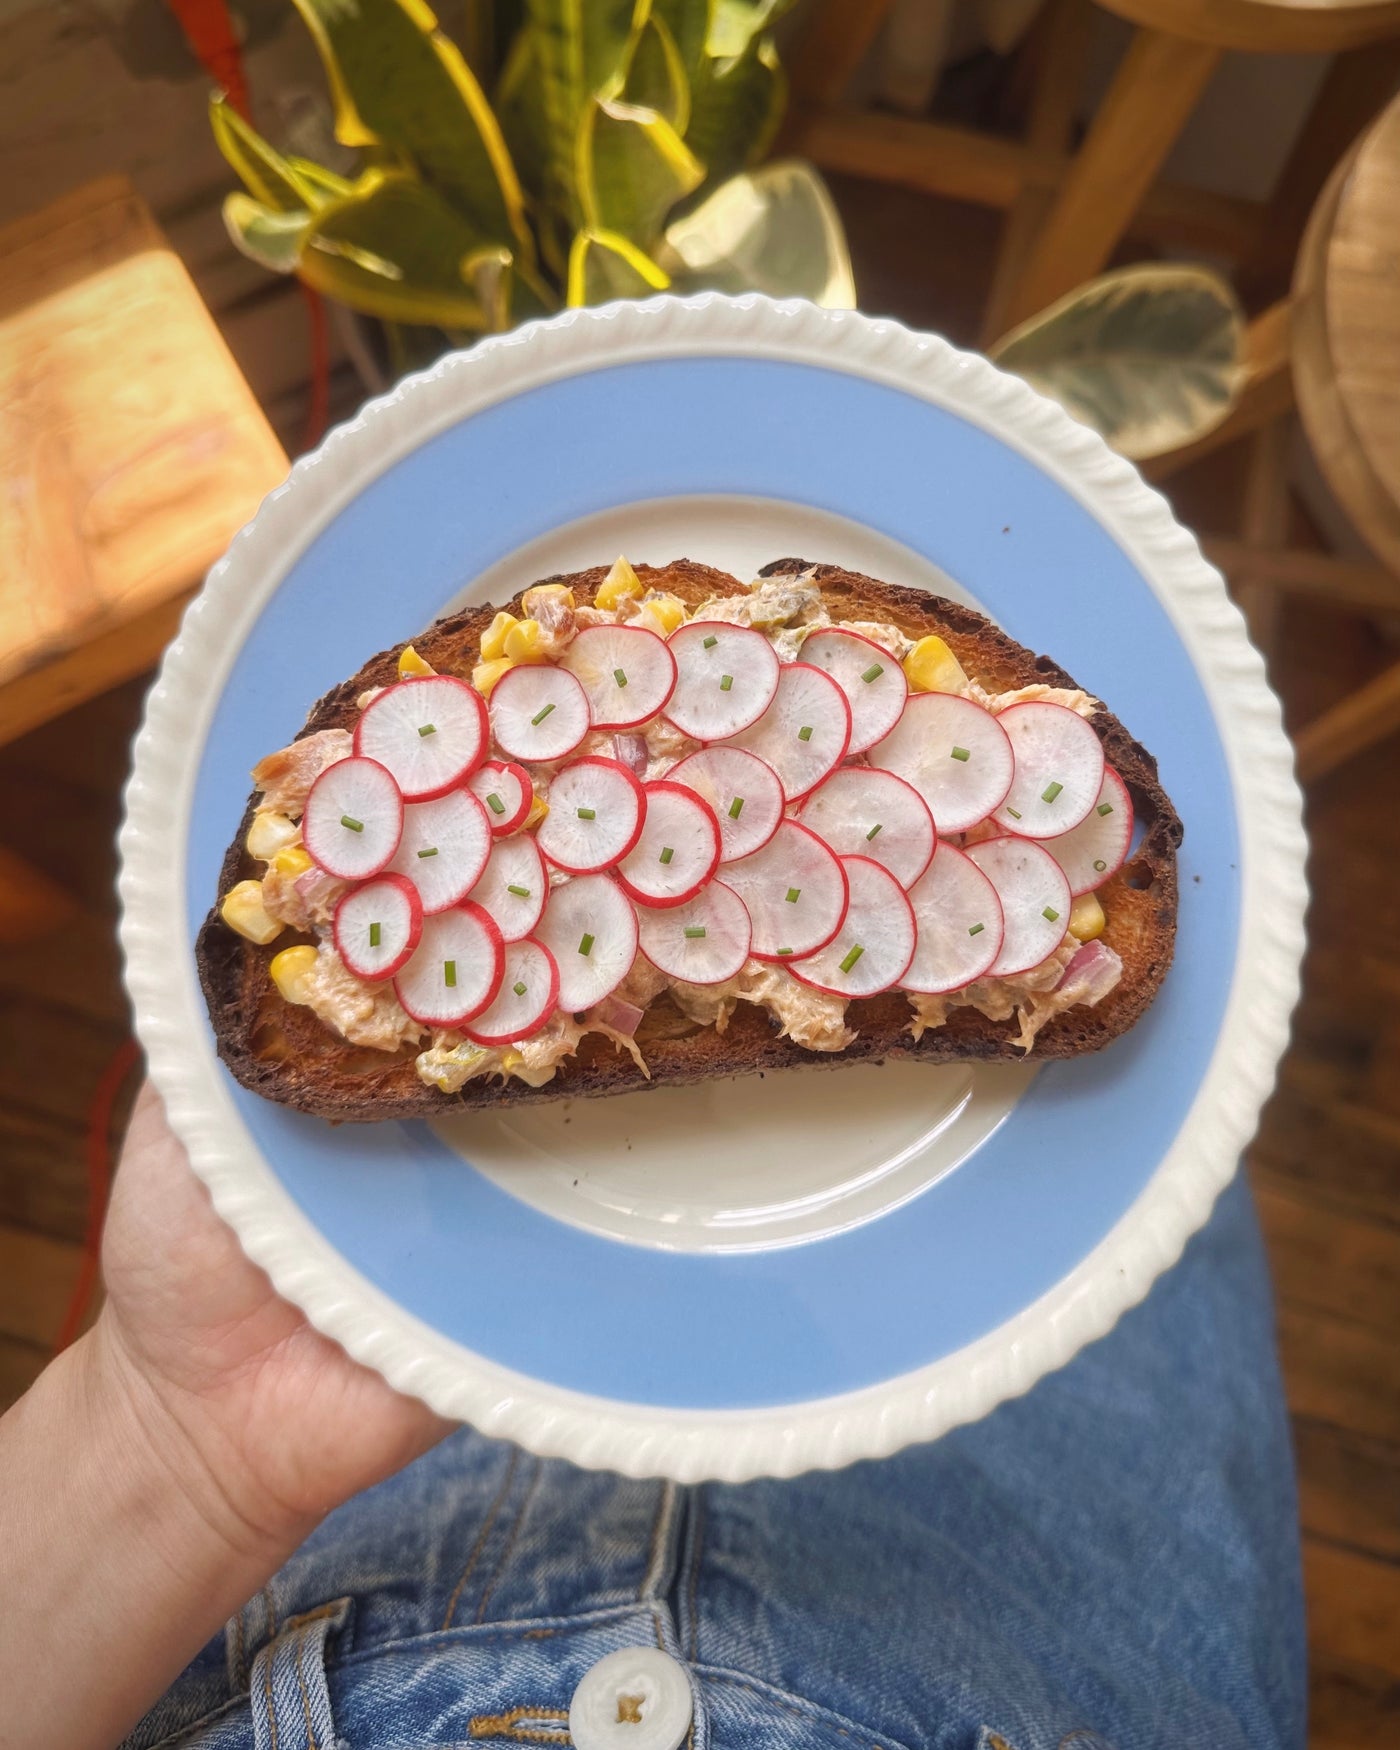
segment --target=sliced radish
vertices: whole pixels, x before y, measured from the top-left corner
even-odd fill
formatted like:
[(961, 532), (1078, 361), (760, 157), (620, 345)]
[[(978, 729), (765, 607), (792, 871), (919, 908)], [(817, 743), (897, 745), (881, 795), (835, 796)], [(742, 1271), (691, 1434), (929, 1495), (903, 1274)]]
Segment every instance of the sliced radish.
[(851, 999), (870, 996), (897, 984), (906, 972), (915, 951), (916, 931), (914, 913), (902, 886), (884, 866), (858, 854), (841, 859), (849, 883), (849, 904), (843, 924), (829, 944), (792, 968), (793, 976), (817, 988)]
[(837, 770), (803, 802), (799, 818), (840, 856), (865, 856), (883, 865), (906, 890), (922, 876), (934, 854), (936, 835), (930, 809), (916, 789), (894, 773), (875, 768), (844, 767)]
[(635, 846), (642, 831), (646, 803), (643, 786), (633, 773), (616, 760), (590, 754), (563, 767), (550, 783), (548, 815), (539, 824), (536, 836), (544, 856), (561, 868), (576, 874), (597, 872), (619, 861)]
[(771, 839), (783, 816), (784, 794), (778, 776), (764, 760), (742, 748), (713, 745), (685, 757), (667, 771), (667, 780), (693, 790), (717, 816), (721, 835), (721, 863), (732, 862), (759, 849)]
[(399, 1003), (410, 1017), (428, 1027), (458, 1027), (484, 1010), (493, 1000), (500, 985), (504, 962), (504, 945), (495, 922), (478, 906), (470, 903), (425, 918), (417, 949), (393, 981)]
[(751, 953), (752, 927), (747, 907), (735, 892), (722, 881), (713, 880), (685, 905), (664, 909), (648, 909), (639, 913), (640, 951), (666, 976), (694, 984), (713, 986), (740, 973)]
[(462, 902), (482, 875), (493, 843), (486, 810), (470, 791), (460, 788), (433, 800), (405, 806), (402, 836), (389, 868), (409, 879), (418, 890), (425, 913), (434, 915)]
[(1011, 744), (998, 719), (978, 704), (954, 694), (931, 692), (911, 696), (895, 729), (868, 751), (870, 764), (893, 772), (914, 786), (928, 805), (939, 834), (964, 831), (993, 812), (1005, 798), (1015, 774)]
[(733, 888), (749, 911), (753, 934), (751, 952), (758, 958), (785, 961), (816, 952), (834, 937), (842, 925), (848, 902), (848, 882), (841, 861), (812, 831), (794, 820), (784, 819), (771, 840), (756, 853), (725, 867), (725, 882)]
[(379, 693), (361, 714), (354, 733), (355, 753), (378, 760), (392, 773), (407, 801), (420, 801), (438, 797), (462, 782), (482, 762), (488, 748), (488, 722), (485, 702), (469, 684), (452, 676), (434, 675), (405, 679)]
[(488, 819), (493, 835), (499, 837), (515, 832), (526, 821), (534, 799), (534, 793), (530, 775), (517, 763), (488, 760), (473, 773), (466, 786), (487, 811)]
[(376, 874), (389, 863), (399, 845), (404, 825), (404, 803), (397, 784), (388, 769), (374, 759), (352, 756), (334, 763), (319, 774), (308, 793), (302, 820), (302, 835), (306, 850), (324, 871), (341, 879), (360, 880)]
[(780, 661), (770, 641), (758, 631), (718, 621), (690, 621), (673, 633), (668, 643), (677, 665), (677, 680), (665, 716), (684, 734), (705, 742), (727, 739), (757, 721), (769, 707), (777, 687)]
[(1004, 934), (1001, 950), (988, 970), (991, 976), (1008, 977), (1040, 965), (1057, 948), (1065, 936), (1072, 901), (1068, 882), (1059, 866), (1040, 844), (1008, 835), (969, 846), (965, 854), (986, 874), (996, 891), (1003, 910)]
[(909, 890), (917, 929), (915, 956), (900, 982), (904, 989), (934, 995), (963, 987), (988, 973), (1002, 950), (1004, 931), (1002, 908), (993, 883), (969, 857), (946, 840), (939, 844), (927, 873)]
[(1123, 781), (1111, 766), (1105, 766), (1102, 784), (1094, 805), (1079, 826), (1062, 835), (1040, 841), (1064, 871), (1074, 897), (1095, 890), (1117, 872), (1127, 857), (1132, 837), (1134, 814), (1131, 799)]
[(350, 891), (337, 905), (333, 918), (333, 938), (337, 952), (349, 970), (358, 977), (373, 982), (393, 976), (411, 956), (421, 936), (424, 910), (414, 884), (398, 874), (383, 874)]
[(495, 742), (508, 757), (524, 761), (549, 762), (564, 758), (578, 745), (591, 726), (588, 699), (577, 679), (566, 671), (550, 664), (519, 666), (503, 675), (491, 692), (490, 719)]
[(616, 877), (629, 896), (643, 906), (672, 907), (692, 899), (712, 877), (719, 862), (721, 847), (720, 829), (713, 811), (694, 791), (678, 783), (660, 779), (645, 785), (646, 807), (642, 831), (633, 848), (619, 863)]
[(845, 757), (851, 734), (851, 713), (841, 686), (826, 672), (803, 662), (783, 664), (774, 698), (761, 718), (732, 743), (755, 753), (776, 771), (788, 801), (800, 798), (822, 781)]
[(1025, 837), (1043, 839), (1062, 835), (1081, 823), (1094, 805), (1102, 784), (1105, 764), (1103, 746), (1090, 722), (1064, 706), (1039, 700), (1008, 707), (996, 719), (1012, 743), (1016, 770), (1010, 790), (996, 811), (996, 818), (1006, 831)]
[(908, 683), (899, 661), (883, 648), (862, 635), (838, 628), (817, 631), (806, 638), (801, 647), (801, 661), (821, 668), (836, 680), (846, 695), (852, 718), (852, 732), (848, 752), (854, 755), (865, 751), (892, 730), (902, 714), (908, 695)]
[(601, 624), (585, 628), (576, 635), (561, 659), (561, 666), (577, 677), (587, 696), (595, 729), (625, 729), (645, 722), (664, 707), (676, 685), (676, 660), (665, 640), (644, 627)]
[(539, 942), (527, 939), (508, 944), (504, 949), (503, 972), (496, 998), (462, 1029), (473, 1042), (486, 1047), (503, 1046), (529, 1038), (543, 1026), (558, 1007), (559, 972), (552, 953)]
[(544, 860), (534, 837), (529, 834), (513, 834), (494, 843), (482, 874), (468, 897), (490, 914), (497, 924), (506, 943), (512, 943), (532, 934), (542, 914), (549, 892), (549, 880)]
[(592, 874), (565, 881), (552, 889), (536, 936), (555, 957), (559, 972), (558, 1008), (571, 1013), (587, 1010), (607, 996), (628, 973), (637, 954), (638, 918), (632, 903), (608, 875)]

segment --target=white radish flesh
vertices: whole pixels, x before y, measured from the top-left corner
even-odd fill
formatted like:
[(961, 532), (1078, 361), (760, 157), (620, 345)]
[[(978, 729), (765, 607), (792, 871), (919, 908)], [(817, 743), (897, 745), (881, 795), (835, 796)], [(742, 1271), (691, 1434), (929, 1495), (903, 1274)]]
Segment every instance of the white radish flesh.
[(504, 944), (494, 922), (479, 906), (466, 904), (424, 919), (422, 934), (415, 952), (393, 981), (400, 1005), (411, 1018), (428, 1027), (457, 1027), (476, 1016), (492, 1002), (500, 984), (504, 962)]
[(687, 756), (667, 771), (667, 780), (693, 790), (715, 813), (721, 833), (721, 864), (735, 861), (761, 848), (775, 833), (784, 813), (784, 791), (775, 771), (756, 755), (738, 747), (712, 746)]
[(696, 620), (679, 627), (668, 642), (677, 665), (677, 679), (665, 715), (684, 734), (705, 742), (724, 740), (756, 722), (768, 708), (777, 687), (780, 663), (771, 642), (757, 631), (719, 621)]
[(1037, 842), (1007, 835), (968, 847), (966, 855), (988, 876), (1002, 905), (1004, 933), (1001, 949), (987, 975), (1007, 978), (1042, 964), (1058, 947), (1066, 934), (1072, 900), (1068, 883), (1058, 864)]
[(786, 818), (768, 844), (748, 857), (726, 866), (724, 879), (746, 905), (753, 925), (752, 954), (758, 958), (785, 961), (814, 953), (834, 937), (842, 925), (848, 902), (847, 877), (839, 859), (812, 831), (797, 822)]
[(337, 905), (333, 919), (333, 940), (340, 957), (355, 976), (374, 983), (394, 975), (412, 954), (422, 934), (423, 910), (416, 888), (403, 876), (383, 873), (349, 892)]
[(389, 868), (410, 880), (418, 890), (426, 914), (436, 914), (462, 902), (482, 875), (493, 843), (486, 811), (471, 792), (460, 788), (434, 800), (406, 805), (402, 837)]
[(351, 757), (331, 764), (317, 777), (308, 794), (302, 821), (303, 842), (312, 859), (328, 873), (342, 879), (360, 880), (376, 874), (389, 863), (399, 845), (404, 823), (404, 804), (398, 787), (388, 769), (373, 759)]
[(870, 765), (892, 771), (914, 786), (929, 807), (939, 834), (963, 832), (992, 813), (1005, 798), (1014, 777), (1014, 757), (1009, 739), (995, 716), (981, 706), (956, 694), (930, 692), (911, 696), (895, 729), (868, 751)]
[(782, 665), (776, 695), (761, 718), (731, 743), (758, 755), (776, 771), (788, 801), (796, 800), (817, 786), (845, 757), (851, 734), (851, 711), (840, 685), (822, 669), (801, 662)]
[(497, 924), (506, 943), (512, 943), (532, 934), (542, 914), (549, 892), (548, 874), (540, 851), (532, 834), (517, 833), (494, 842), (482, 875), (467, 897), (490, 914)]
[(619, 886), (607, 875), (595, 874), (568, 880), (553, 888), (536, 935), (556, 959), (560, 977), (558, 1008), (572, 1014), (587, 1010), (607, 996), (629, 972), (637, 953), (638, 923), (635, 908)]
[(792, 967), (793, 976), (819, 989), (851, 999), (872, 996), (895, 985), (904, 974), (914, 953), (916, 936), (914, 916), (904, 889), (889, 871), (868, 857), (854, 856), (841, 859), (849, 884), (849, 905), (840, 930), (824, 948)]
[(1037, 839), (1059, 836), (1080, 824), (1094, 805), (1102, 784), (1105, 762), (1102, 742), (1088, 721), (1064, 706), (1035, 700), (1010, 707), (996, 719), (1012, 743), (1016, 769), (1010, 790), (996, 811), (997, 822), (1008, 832)]
[(577, 679), (566, 671), (550, 664), (519, 666), (504, 674), (491, 692), (490, 721), (496, 743), (509, 758), (534, 762), (550, 762), (564, 758), (576, 748), (591, 726), (588, 699)]
[(452, 676), (436, 675), (403, 680), (380, 693), (361, 714), (354, 735), (355, 753), (379, 760), (394, 776), (406, 800), (419, 801), (438, 797), (462, 782), (481, 762), (488, 748), (488, 720), (484, 700), (470, 685)]
[(800, 809), (800, 819), (840, 856), (867, 856), (886, 868), (906, 890), (922, 876), (934, 855), (936, 832), (928, 806), (913, 786), (890, 772), (875, 768), (841, 767), (810, 795)]
[(719, 825), (711, 808), (693, 791), (677, 783), (661, 780), (644, 785), (646, 804), (643, 829), (634, 847), (618, 865), (617, 876), (625, 891), (641, 905), (671, 908), (693, 898), (713, 875), (719, 861), (721, 846)]
[(602, 624), (583, 629), (574, 638), (561, 659), (561, 666), (576, 677), (586, 693), (595, 729), (625, 729), (647, 721), (665, 706), (676, 684), (676, 661), (666, 642), (650, 629)]
[(934, 995), (963, 987), (986, 974), (1000, 956), (1004, 931), (1002, 908), (993, 883), (972, 860), (959, 849), (945, 841), (939, 844), (927, 873), (909, 890), (917, 929), (915, 954), (900, 983), (906, 990)]
[(525, 823), (534, 799), (534, 792), (529, 774), (518, 763), (488, 760), (468, 780), (467, 787), (486, 810), (493, 835), (499, 837), (515, 832)]
[(526, 1040), (541, 1029), (558, 1007), (559, 973), (552, 953), (539, 942), (526, 939), (505, 946), (501, 982), (495, 999), (462, 1030), (471, 1041), (491, 1049)]
[(599, 756), (586, 756), (560, 769), (549, 786), (549, 814), (541, 821), (536, 834), (541, 850), (551, 862), (573, 874), (593, 873), (617, 863), (634, 847), (641, 833), (645, 812), (645, 792), (636, 776), (617, 761)]
[(848, 753), (854, 755), (865, 751), (892, 730), (902, 714), (908, 695), (908, 683), (899, 661), (885, 649), (861, 635), (835, 628), (817, 631), (806, 638), (801, 647), (801, 660), (822, 669), (833, 677), (845, 692), (852, 716), (852, 729)]
[(668, 977), (699, 985), (716, 985), (739, 974), (751, 954), (752, 929), (748, 910), (737, 894), (722, 881), (713, 880), (685, 905), (664, 909), (648, 909), (639, 913), (640, 948), (645, 957)]
[(1065, 872), (1072, 894), (1076, 898), (1101, 886), (1120, 868), (1128, 855), (1134, 823), (1133, 803), (1122, 780), (1112, 767), (1106, 765), (1100, 790), (1092, 808), (1080, 825), (1063, 835), (1039, 841)]

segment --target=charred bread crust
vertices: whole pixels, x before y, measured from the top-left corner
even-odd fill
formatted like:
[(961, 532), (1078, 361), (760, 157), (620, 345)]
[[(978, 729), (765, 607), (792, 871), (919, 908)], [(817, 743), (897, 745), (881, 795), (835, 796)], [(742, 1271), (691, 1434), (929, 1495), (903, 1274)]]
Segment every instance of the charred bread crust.
[[(946, 1023), (912, 1040), (908, 998), (895, 991), (850, 1003), (847, 1019), (858, 1037), (840, 1054), (814, 1054), (779, 1036), (766, 1010), (740, 1002), (723, 1034), (686, 1019), (664, 993), (648, 1010), (635, 1035), (653, 1077), (645, 1083), (630, 1058), (600, 1035), (589, 1035), (542, 1089), (489, 1077), (448, 1096), (418, 1080), (413, 1047), (392, 1055), (346, 1044), (306, 1010), (283, 1002), (267, 972), (272, 955), (296, 938), (289, 933), (265, 949), (227, 928), (214, 908), (204, 922), (196, 944), (197, 965), (220, 1055), (242, 1086), (284, 1105), (337, 1122), (440, 1117), (463, 1109), (603, 1095), (801, 1066), (833, 1068), (870, 1060), (1022, 1061), (1014, 1021), (993, 1023), (972, 1008), (953, 1009)], [(1107, 709), (1090, 719), (1127, 786), (1144, 833), (1138, 852), (1100, 891), (1108, 921), (1103, 939), (1123, 959), (1123, 978), (1095, 1008), (1073, 1008), (1046, 1024), (1035, 1041), (1036, 1060), (1070, 1057), (1101, 1048), (1128, 1030), (1150, 1005), (1172, 960), (1178, 899), (1176, 857), (1183, 827), (1157, 777), (1156, 761)], [(960, 604), (833, 567), (789, 557), (765, 567), (763, 577), (813, 572), (834, 620), (887, 620), (915, 639), (934, 632), (944, 638), (970, 674), (995, 691), (1041, 683), (1071, 689), (1078, 684), (1055, 663), (1020, 646), (978, 612)], [(468, 676), (495, 607), (483, 606), (446, 616), (413, 643), (437, 670)], [(398, 647), (375, 656), (315, 705), (299, 735), (355, 724), (359, 694), (395, 681)], [(635, 567), (646, 587), (669, 590), (691, 607), (715, 596), (747, 593), (735, 577), (686, 559), (661, 567)], [(243, 846), (258, 798), (253, 794), (221, 869), (219, 893), (259, 870)], [(580, 605), (590, 604), (608, 569), (600, 567), (540, 581), (570, 584)]]

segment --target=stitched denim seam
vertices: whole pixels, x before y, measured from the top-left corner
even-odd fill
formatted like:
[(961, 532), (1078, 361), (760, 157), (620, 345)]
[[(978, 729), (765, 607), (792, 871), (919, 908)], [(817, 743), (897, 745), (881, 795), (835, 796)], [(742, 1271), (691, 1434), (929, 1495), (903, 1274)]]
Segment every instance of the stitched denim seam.
[(678, 1498), (678, 1490), (674, 1482), (667, 1480), (661, 1488), (648, 1547), (647, 1565), (643, 1574), (638, 1596), (640, 1602), (648, 1602), (659, 1594), (671, 1528)]
[(700, 1484), (694, 1492), (694, 1506), (695, 1516), (689, 1574), (687, 1584), (687, 1608), (689, 1620), (687, 1626), (688, 1656), (692, 1663), (698, 1661), (698, 1580), (702, 1557), (706, 1514), (706, 1498), (704, 1486)]
[[(565, 1744), (571, 1741), (567, 1723), (568, 1711), (550, 1706), (537, 1707), (517, 1706), (499, 1713), (476, 1715), (470, 1719), (468, 1728), (472, 1738), (505, 1737), (518, 1741)], [(565, 1722), (562, 1729), (545, 1727), (533, 1731), (520, 1722), (555, 1720)]]
[(275, 1704), (273, 1699), (271, 1675), (272, 1669), (272, 1659), (265, 1657), (263, 1683), (265, 1706), (271, 1733), (271, 1750), (278, 1750), (278, 1729)]
[(301, 1698), (309, 1750), (319, 1750), (314, 1723), (312, 1717), (310, 1696), (303, 1662), (310, 1636), (304, 1632), (298, 1634), (294, 1655), (295, 1667)]
[(529, 1508), (542, 1477), (543, 1461), (537, 1458), (533, 1475), (525, 1491), (499, 1560), (483, 1591), (474, 1620), (478, 1624), (484, 1622), (489, 1600), (513, 1552)]
[(465, 1568), (452, 1594), (441, 1626), (444, 1631), (451, 1629), (457, 1603), (481, 1555), (499, 1512), (509, 1492), (519, 1461), (519, 1449), (514, 1449), (511, 1453), (504, 1479), (490, 1507), (472, 1548)]
[(763, 1682), (746, 1674), (719, 1667), (697, 1666), (694, 1675), (703, 1681), (739, 1690), (806, 1721), (828, 1725), (840, 1735), (860, 1740), (866, 1750), (907, 1750), (900, 1741), (874, 1731), (869, 1727), (806, 1699)]
[(470, 1648), (487, 1647), (539, 1634), (544, 1630), (557, 1635), (580, 1633), (646, 1615), (654, 1624), (657, 1612), (635, 1604), (607, 1608), (577, 1616), (545, 1619), (522, 1619), (485, 1626), (476, 1624), (425, 1632), (358, 1648), (328, 1664), (328, 1668), (343, 1671), (386, 1654), (423, 1645), (461, 1641)]

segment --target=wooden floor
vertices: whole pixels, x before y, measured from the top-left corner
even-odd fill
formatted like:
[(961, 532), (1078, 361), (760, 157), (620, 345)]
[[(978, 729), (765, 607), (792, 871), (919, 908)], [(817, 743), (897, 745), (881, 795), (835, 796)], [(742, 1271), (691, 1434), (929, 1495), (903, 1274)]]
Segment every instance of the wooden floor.
[[(1288, 1057), (1248, 1158), (1278, 1280), (1280, 1339), (1298, 1450), (1311, 1628), (1314, 1750), (1377, 1750), (1400, 1741), (1400, 878), (1400, 739), (1317, 784), (1309, 799), (1314, 901), (1304, 995)], [(84, 1141), (87, 1110), (98, 1078), (127, 1033), (114, 938), (114, 841), (128, 742), (139, 720), (142, 686), (135, 683), (0, 751), (0, 844), (24, 852), (70, 889), (82, 907), (72, 926), (29, 949), (0, 951), (0, 1402), (16, 1396), (46, 1361), (79, 1263), (87, 1193)], [(844, 200), (865, 307), (972, 338), (996, 232), (991, 216), (865, 188)], [(1294, 609), (1285, 616), (1276, 676), (1294, 727), (1378, 669), (1394, 652), (1371, 630), (1324, 612)], [(1222, 531), (1238, 497), (1238, 477), (1228, 458), (1174, 489), (1183, 518)]]

